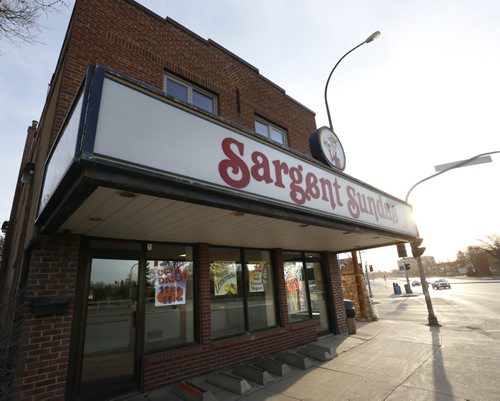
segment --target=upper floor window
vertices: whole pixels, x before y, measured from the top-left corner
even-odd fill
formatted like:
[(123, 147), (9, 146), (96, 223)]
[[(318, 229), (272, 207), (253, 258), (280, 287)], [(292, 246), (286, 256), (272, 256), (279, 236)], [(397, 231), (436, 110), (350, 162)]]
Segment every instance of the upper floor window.
[(286, 132), (282, 129), (272, 124), (260, 119), (255, 119), (255, 131), (259, 134), (281, 144), (286, 145), (287, 143), (286, 136)]
[(217, 104), (215, 96), (189, 83), (166, 73), (165, 80), (165, 90), (166, 94), (176, 99), (192, 104), (197, 107), (208, 112), (216, 114), (217, 112), (216, 106)]

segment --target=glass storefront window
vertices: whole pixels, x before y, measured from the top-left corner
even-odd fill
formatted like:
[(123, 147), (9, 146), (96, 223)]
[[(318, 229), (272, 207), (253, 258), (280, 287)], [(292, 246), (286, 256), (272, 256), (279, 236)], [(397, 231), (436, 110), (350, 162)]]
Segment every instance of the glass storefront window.
[(248, 322), (250, 331), (265, 329), (276, 325), (276, 314), (274, 290), (273, 273), (269, 251), (251, 250), (245, 250), (248, 297), (247, 303), (248, 307)]
[[(265, 250), (258, 250), (211, 247), (209, 252), (210, 262), (211, 319), (213, 337), (218, 338), (240, 334), (250, 331), (262, 330), (276, 325), (276, 309), (273, 272), (270, 252)], [(240, 262), (243, 256), (244, 263)]]
[(240, 334), (245, 332), (244, 297), (244, 290), (242, 272), (241, 258), (239, 249), (211, 247), (209, 251), (209, 269), (211, 300), (211, 317), (212, 337), (217, 338)]
[(153, 250), (148, 253), (148, 260), (146, 266), (145, 332), (145, 351), (149, 352), (194, 342), (193, 264), (191, 247), (174, 245), (153, 245)]

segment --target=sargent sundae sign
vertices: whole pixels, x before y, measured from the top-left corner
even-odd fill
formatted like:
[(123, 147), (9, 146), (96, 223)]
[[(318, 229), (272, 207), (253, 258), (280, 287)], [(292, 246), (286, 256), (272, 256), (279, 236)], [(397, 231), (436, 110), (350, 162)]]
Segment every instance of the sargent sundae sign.
[(245, 152), (245, 143), (232, 138), (226, 138), (222, 140), (221, 146), (226, 158), (219, 163), (218, 170), (221, 178), (229, 186), (236, 189), (243, 189), (258, 185), (262, 187), (261, 195), (267, 194), (275, 198), (298, 205), (302, 205), (327, 212), (333, 212), (337, 210), (353, 219), (359, 219), (372, 220), (376, 222), (385, 222), (395, 225), (399, 223), (398, 211), (395, 204), (384, 198), (379, 194), (373, 194), (335, 175), (296, 160), (291, 161), (286, 158), (272, 160), (262, 151)]
[(92, 159), (97, 162), (112, 163), (169, 180), (214, 191), (222, 191), (236, 197), (246, 197), (259, 202), (321, 215), (338, 220), (359, 223), (408, 235), (418, 235), (409, 205), (343, 173), (345, 158), (341, 144), (333, 133), (324, 127), (316, 131), (317, 143), (326, 160), (320, 162), (273, 143), (252, 133), (244, 131), (214, 116), (210, 116), (134, 84), (132, 89), (127, 81), (108, 72), (104, 78)]

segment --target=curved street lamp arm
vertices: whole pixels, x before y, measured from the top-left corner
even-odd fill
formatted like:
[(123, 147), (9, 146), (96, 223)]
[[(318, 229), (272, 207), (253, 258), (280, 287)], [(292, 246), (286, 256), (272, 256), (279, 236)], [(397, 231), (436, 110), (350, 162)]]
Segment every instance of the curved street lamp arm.
[(361, 43), (350, 50), (341, 57), (335, 65), (331, 71), (328, 77), (325, 87), (324, 95), (326, 108), (329, 122), (329, 126), (332, 131), (334, 132), (331, 119), (327, 97), (327, 91), (329, 83), (330, 80), (333, 73), (341, 61), (349, 54), (364, 44), (372, 42), (380, 36), (380, 31), (375, 31), (369, 36)]
[(367, 42), (363, 40), (363, 42), (353, 48), (346, 53), (340, 58), (331, 71), (328, 77), (325, 88), (324, 95), (326, 109), (329, 122), (329, 126), (332, 131), (334, 131), (332, 126), (332, 122), (327, 98), (327, 91), (329, 83), (329, 82), (333, 73), (342, 60), (348, 55), (355, 50)]
[(409, 202), (408, 201), (409, 196), (414, 188), (420, 184), (433, 178), (440, 175), (445, 173), (453, 169), (459, 168), (480, 157), (493, 154), (500, 153), (500, 151), (494, 151), (492, 152), (488, 152), (476, 155), (470, 158), (457, 163), (441, 171), (431, 175), (419, 181), (412, 186), (409, 190), (406, 196), (405, 201), (405, 202)]

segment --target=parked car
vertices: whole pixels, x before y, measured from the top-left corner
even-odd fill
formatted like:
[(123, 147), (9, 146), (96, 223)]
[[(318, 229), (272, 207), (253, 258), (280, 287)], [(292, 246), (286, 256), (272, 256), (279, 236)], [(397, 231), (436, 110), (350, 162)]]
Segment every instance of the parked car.
[(418, 280), (414, 280), (416, 281), (413, 281), (411, 285), (415, 287), (416, 286), (420, 286), (421, 284)]
[(432, 287), (433, 289), (437, 289), (446, 288), (451, 289), (451, 285), (450, 284), (447, 280), (443, 279), (438, 279), (440, 280), (437, 280), (432, 283)]

